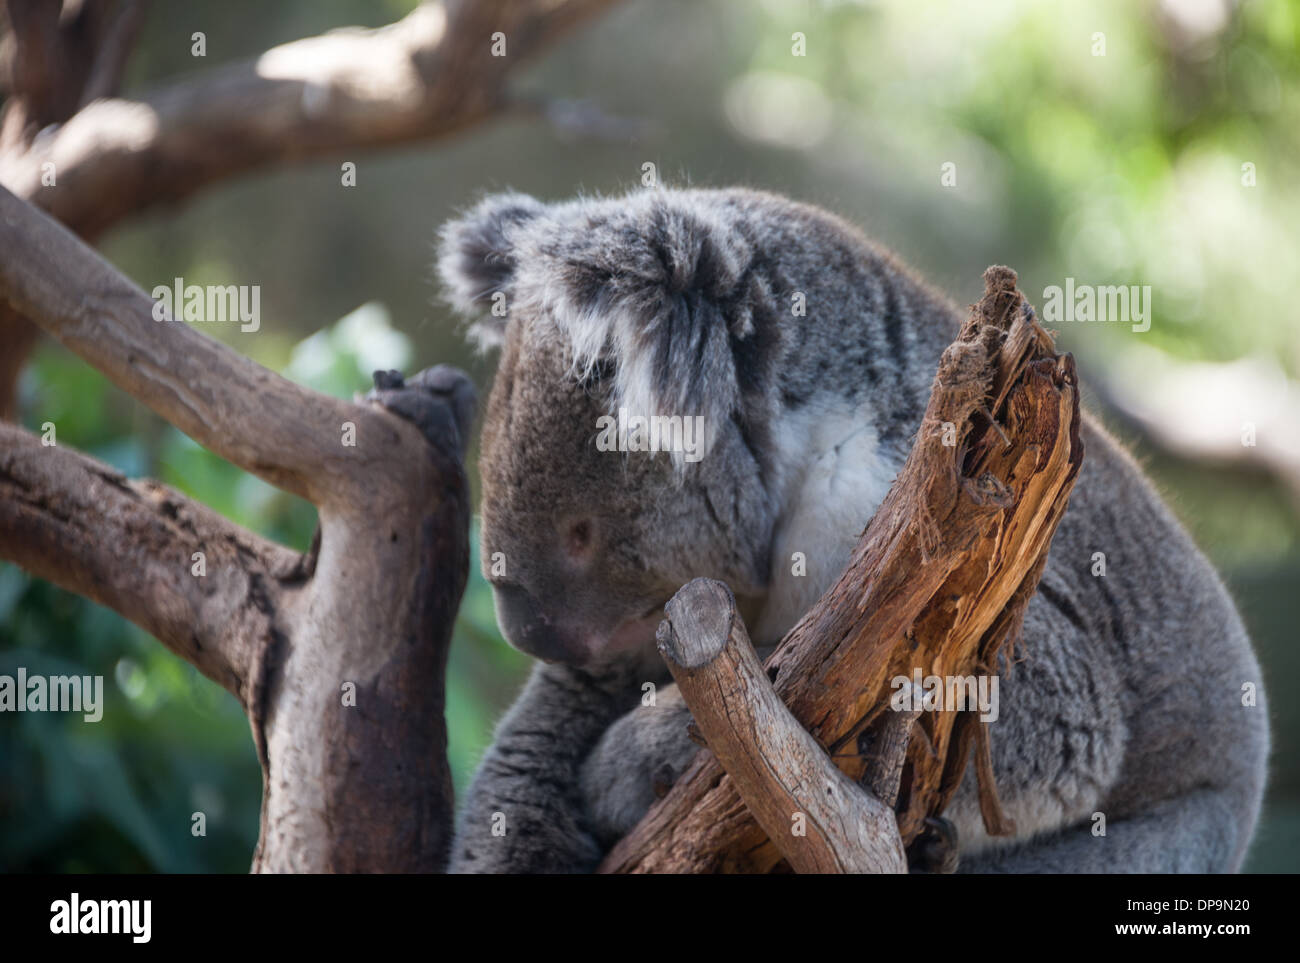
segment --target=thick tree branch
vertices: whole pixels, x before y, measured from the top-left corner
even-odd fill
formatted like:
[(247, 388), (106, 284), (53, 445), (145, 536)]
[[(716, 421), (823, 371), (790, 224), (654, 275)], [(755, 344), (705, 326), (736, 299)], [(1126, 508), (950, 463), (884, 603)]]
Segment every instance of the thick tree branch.
[(283, 605), (285, 593), (299, 587), (309, 574), (303, 556), (255, 536), (201, 505), (153, 481), (129, 481), (109, 466), (60, 445), (49, 445), (15, 425), (0, 424), (0, 556), (51, 582), (119, 612), (248, 704), (250, 672), (258, 655), (249, 642), (267, 636), (269, 614)]
[[(893, 810), (838, 770), (820, 744), (795, 720), (775, 692), (758, 660), (728, 587), (720, 582), (698, 578), (681, 589), (666, 606), (667, 619), (659, 627), (659, 648), (710, 750), (754, 818), (797, 873), (905, 873), (908, 867)], [(899, 768), (906, 753), (906, 739), (894, 745)]]
[[(306, 498), (324, 510), (382, 512), (386, 506), (374, 500), (396, 486), (371, 486), (368, 460), (377, 449), (424, 444), (416, 429), (377, 410), (334, 399), (300, 387), (177, 320), (155, 321), (153, 300), (57, 222), (0, 187), (0, 300), (29, 318), (140, 401), (212, 451), (281, 488)], [(356, 445), (343, 444), (345, 422), (355, 426)], [(293, 418), (267, 418), (267, 412), (293, 412)]]
[[(92, 238), (126, 215), (184, 198), (211, 182), (269, 164), (295, 162), (449, 135), (505, 108), (504, 86), (512, 70), (612, 0), (507, 0), (460, 3), (425, 3), (399, 22), (375, 30), (342, 29), (272, 48), (255, 59), (208, 70), (138, 100), (104, 99), (89, 104), (48, 136), (36, 138), (25, 150), (0, 153), (0, 183), (42, 207), (77, 232)], [(54, 163), (58, 186), (41, 185), (42, 167)], [(493, 56), (493, 34), (504, 34), (505, 56)]]

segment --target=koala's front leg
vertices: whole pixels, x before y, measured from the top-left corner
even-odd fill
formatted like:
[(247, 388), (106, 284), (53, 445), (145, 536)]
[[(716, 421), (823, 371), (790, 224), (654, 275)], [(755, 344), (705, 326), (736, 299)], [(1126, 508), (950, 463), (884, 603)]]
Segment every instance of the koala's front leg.
[[(641, 705), (621, 717), (606, 731), (582, 767), (581, 786), (593, 834), (605, 851), (633, 829), (657, 799), (662, 798), (687, 768), (701, 748), (691, 736), (692, 716), (675, 684), (659, 689), (654, 706)], [(922, 840), (923, 845), (908, 856), (916, 858), (910, 869), (915, 872), (953, 872), (956, 865), (955, 831), (946, 820), (933, 820), (935, 838)]]
[(617, 670), (597, 675), (565, 666), (537, 664), (519, 698), (504, 717), (466, 795), (458, 821), (450, 865), (452, 873), (556, 873), (593, 871), (603, 852), (591, 832), (579, 787), (580, 765), (602, 733), (636, 699), (644, 672)]
[(610, 726), (582, 766), (581, 788), (593, 833), (605, 850), (632, 829), (656, 800), (664, 795), (689, 764), (700, 748), (691, 738), (688, 728), (693, 719), (676, 685), (659, 687), (654, 705), (640, 705), (625, 714)]

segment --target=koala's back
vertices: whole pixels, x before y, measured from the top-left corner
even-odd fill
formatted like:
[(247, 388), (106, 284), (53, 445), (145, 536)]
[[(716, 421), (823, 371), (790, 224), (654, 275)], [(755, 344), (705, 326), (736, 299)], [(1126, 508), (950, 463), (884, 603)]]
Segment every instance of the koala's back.
[[(1254, 829), (1265, 782), (1269, 736), (1260, 672), (1241, 618), (1217, 574), (1129, 456), (1092, 416), (1084, 414), (1084, 464), (1050, 550), (1048, 565), (1026, 617), (1021, 663), (1001, 675), (1002, 720), (993, 727), (994, 766), (1005, 807), (1018, 824), (1017, 839), (1092, 820), (1095, 812), (1117, 822), (1203, 788), (1214, 789), (1213, 801), (1194, 817), (1214, 825), (1186, 826), (1179, 837), (1206, 851), (1187, 853), (1186, 866), (1238, 869)], [(742, 232), (753, 246), (774, 252), (769, 268), (785, 287), (810, 288), (809, 300), (837, 306), (808, 325), (786, 317), (777, 421), (794, 422), (798, 436), (807, 434), (796, 410), (808, 404), (822, 421), (837, 408), (852, 419), (867, 410), (874, 425), (872, 454), (896, 471), (920, 422), (939, 356), (955, 335), (962, 313), (853, 227), (814, 208), (747, 192), (733, 192), (725, 203), (744, 213)], [(968, 853), (998, 846), (984, 835), (970, 773), (952, 810)], [(837, 577), (860, 528), (850, 528), (848, 536), (828, 530), (785, 532), (787, 545), (840, 545), (830, 570)], [(860, 521), (864, 526), (882, 494), (879, 482), (851, 465), (827, 477), (858, 475), (864, 493)], [(832, 502), (846, 485), (805, 489), (794, 500)], [(826, 575), (793, 605), (801, 611), (830, 585)]]
[[(1184, 828), (1188, 865), (1238, 869), (1255, 825), (1264, 786), (1269, 737), (1259, 668), (1243, 625), (1220, 579), (1126, 452), (1090, 416), (1084, 416), (1084, 464), (1050, 550), (1049, 561), (1027, 614), (1022, 645), (1025, 660), (1001, 674), (1002, 717), (993, 729), (994, 764), (1000, 792), (1018, 826), (1017, 835), (1093, 820), (1097, 812), (1113, 823), (1204, 787), (1217, 791), (1215, 811), (1201, 816), (1215, 825)], [(951, 812), (974, 852), (990, 844), (981, 827), (972, 773)], [(1243, 686), (1257, 691), (1256, 705), (1243, 705)]]

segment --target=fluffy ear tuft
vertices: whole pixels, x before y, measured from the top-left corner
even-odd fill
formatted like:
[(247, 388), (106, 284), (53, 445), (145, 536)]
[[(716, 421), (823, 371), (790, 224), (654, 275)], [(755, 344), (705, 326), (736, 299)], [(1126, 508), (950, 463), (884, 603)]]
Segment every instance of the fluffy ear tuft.
[(745, 353), (749, 367), (761, 367), (770, 347), (773, 327), (765, 316), (772, 311), (770, 284), (749, 240), (724, 217), (687, 197), (636, 194), (618, 206), (598, 206), (560, 240), (548, 239), (542, 252), (553, 268), (521, 277), (518, 296), (556, 326), (570, 351), (575, 376), (586, 378), (600, 361), (613, 361), (615, 382), (612, 403), (640, 416), (703, 417), (706, 451), (742, 405), (749, 385), (743, 383), (736, 352)]
[[(501, 293), (509, 297), (517, 266), (512, 230), (539, 217), (546, 208), (541, 202), (527, 195), (511, 192), (486, 197), (466, 214), (445, 224), (439, 232), (437, 267), (443, 283), (444, 297), (453, 308), (465, 314), (478, 315), (491, 305), (494, 294)], [(506, 318), (493, 316), (473, 325), (470, 336), (482, 345), (494, 344), (503, 336)]]

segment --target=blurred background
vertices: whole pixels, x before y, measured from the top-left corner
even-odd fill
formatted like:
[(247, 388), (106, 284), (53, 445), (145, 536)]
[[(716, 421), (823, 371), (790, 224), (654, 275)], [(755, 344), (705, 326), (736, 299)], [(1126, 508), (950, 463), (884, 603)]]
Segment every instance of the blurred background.
[[(1227, 581), (1255, 638), (1271, 703), (1275, 747), (1267, 807), (1248, 868), (1257, 872), (1300, 869), (1300, 710), (1284, 688), (1300, 671), (1296, 626), (1300, 610), (1300, 230), (1300, 2), (1287, 0), (1096, 0), (1092, 2), (799, 2), (795, 0), (628, 0), (557, 46), (515, 79), (518, 93), (569, 107), (500, 119), (449, 142), (356, 156), (357, 186), (342, 190), (337, 161), (227, 181), (182, 206), (136, 218), (101, 240), (105, 256), (146, 289), (169, 283), (261, 285), (262, 329), (246, 335), (227, 325), (217, 336), (287, 377), (343, 398), (367, 386), (372, 368), (416, 369), (444, 361), (467, 368), (485, 393), (494, 360), (472, 355), (432, 284), (432, 239), (439, 223), (486, 192), (511, 187), (548, 200), (637, 188), (647, 161), (668, 185), (754, 185), (822, 205), (854, 221), (964, 305), (979, 298), (986, 265), (1011, 264), (1040, 310), (1046, 286), (1078, 283), (1152, 286), (1151, 325), (1057, 324), (1063, 346), (1076, 353), (1093, 405), (1129, 444)], [(256, 840), (261, 779), (247, 722), (233, 698), (117, 615), (0, 563), (0, 673), (103, 674), (107, 708), (96, 726), (73, 714), (29, 713), (0, 716), (0, 870), (246, 872)], [(314, 526), (314, 509), (219, 460), (115, 389), (77, 358), (46, 341), (21, 381), (20, 418), (29, 429), (54, 420), (60, 439), (133, 475), (154, 476), (264, 535), (305, 550)], [(127, 75), (126, 97), (194, 71), (190, 34), (205, 31), (209, 64), (254, 56), (270, 46), (344, 25), (380, 26), (409, 12), (412, 2), (200, 0), (152, 4)], [(450, 754), (461, 790), (529, 664), (501, 641), (475, 556), (451, 654), (448, 700)], [(190, 813), (208, 813), (208, 837), (190, 836)], [(1243, 423), (1255, 425), (1255, 446), (1240, 444)]]

